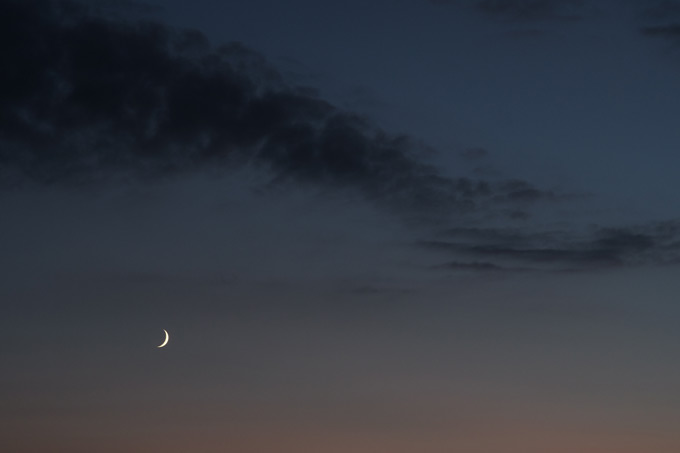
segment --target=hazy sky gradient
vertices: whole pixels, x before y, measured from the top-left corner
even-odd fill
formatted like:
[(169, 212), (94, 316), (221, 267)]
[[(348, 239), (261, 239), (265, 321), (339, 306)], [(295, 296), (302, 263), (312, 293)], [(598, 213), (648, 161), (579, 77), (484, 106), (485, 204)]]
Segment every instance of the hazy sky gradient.
[[(674, 453), (680, 449), (678, 266), (680, 229), (676, 207), (679, 132), (680, 2), (532, 0), (285, 2), (86, 2), (89, 9), (52, 15), (49, 2), (0, 0), (0, 42), (8, 70), (0, 78), (0, 357), (0, 450), (21, 453), (69, 452), (403, 453)], [(164, 328), (171, 334), (168, 346), (159, 350)]]

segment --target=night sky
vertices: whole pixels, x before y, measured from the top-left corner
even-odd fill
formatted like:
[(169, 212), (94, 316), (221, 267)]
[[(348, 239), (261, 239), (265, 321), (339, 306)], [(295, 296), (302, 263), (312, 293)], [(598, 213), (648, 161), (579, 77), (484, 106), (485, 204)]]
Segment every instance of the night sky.
[[(351, 0), (331, 2), (304, 0), (84, 1), (0, 0), (0, 452), (17, 453), (675, 453), (680, 452), (680, 216), (677, 199), (680, 185), (680, 0)], [(170, 342), (160, 350), (165, 328)]]

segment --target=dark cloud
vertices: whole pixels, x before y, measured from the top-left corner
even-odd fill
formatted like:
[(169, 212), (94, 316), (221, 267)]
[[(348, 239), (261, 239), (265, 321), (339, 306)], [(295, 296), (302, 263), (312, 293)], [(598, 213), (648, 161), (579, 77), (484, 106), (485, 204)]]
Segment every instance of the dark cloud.
[(396, 296), (411, 294), (415, 294), (416, 290), (409, 288), (402, 288), (380, 287), (367, 285), (352, 288), (348, 291), (353, 295), (371, 296), (379, 295)]
[(645, 2), (639, 14), (639, 18), (644, 25), (638, 29), (642, 35), (648, 37), (665, 39), (675, 44), (680, 41), (680, 1), (674, 0), (663, 0), (655, 2)]
[(459, 271), (486, 272), (495, 272), (516, 271), (515, 269), (511, 269), (488, 262), (467, 262), (453, 261), (438, 265), (432, 267), (435, 269), (439, 269)]
[(644, 8), (641, 13), (641, 15), (644, 19), (660, 21), (664, 21), (675, 18), (680, 17), (680, 2), (675, 0), (664, 0), (655, 2), (644, 1)]
[(510, 244), (516, 245), (519, 244), (534, 243), (538, 240), (549, 240), (557, 233), (539, 233), (529, 234), (517, 228), (484, 228), (458, 227), (456, 228), (450, 228), (440, 232), (440, 236), (479, 243)]
[(482, 12), (490, 16), (513, 21), (568, 21), (579, 20), (583, 17), (581, 10), (583, 6), (583, 2), (578, 0), (481, 0), (476, 3), (476, 7)]
[(544, 193), (524, 181), (512, 180), (514, 181), (509, 181), (503, 184), (504, 194), (505, 198), (512, 201), (534, 201), (546, 196), (551, 197), (555, 194), (548, 193)]
[(641, 28), (641, 33), (646, 36), (653, 37), (659, 37), (669, 39), (676, 40), (680, 39), (680, 23), (674, 23), (672, 24), (656, 26), (649, 26)]
[(100, 16), (78, 2), (40, 0), (4, 0), (0, 2), (0, 47), (4, 69), (0, 74), (0, 183), (6, 187), (27, 180), (43, 183), (85, 183), (117, 177), (158, 177), (205, 168), (224, 168), (250, 164), (271, 171), (276, 182), (287, 181), (356, 189), (369, 199), (389, 206), (433, 212), (449, 212), (474, 209), (481, 204), (554, 199), (553, 195), (523, 182), (492, 184), (483, 180), (448, 178), (422, 159), (425, 148), (406, 136), (396, 136), (385, 133), (360, 116), (340, 110), (307, 90), (288, 85), (261, 55), (236, 42), (214, 49), (198, 30), (178, 30), (153, 22), (129, 22)]
[(528, 203), (539, 201), (549, 201), (558, 202), (572, 200), (587, 197), (587, 194), (563, 194), (548, 190), (542, 190), (525, 181), (514, 179), (501, 182), (497, 184), (494, 197), (495, 201), (503, 202)]
[[(641, 227), (619, 228), (598, 228), (580, 235), (564, 231), (554, 231), (531, 233), (513, 229), (458, 228), (445, 231), (441, 235), (447, 239), (420, 242), (421, 246), (452, 255), (458, 259), (437, 267), (451, 269), (463, 269), (529, 271), (527, 270), (570, 271), (610, 268), (651, 263), (663, 265), (677, 263), (677, 253), (680, 248), (677, 238), (680, 228), (680, 222), (665, 222)], [(463, 257), (477, 260), (470, 263), (459, 260)]]
[(514, 210), (509, 210), (505, 211), (505, 215), (509, 218), (515, 220), (525, 220), (529, 219), (530, 215), (525, 211), (516, 209)]

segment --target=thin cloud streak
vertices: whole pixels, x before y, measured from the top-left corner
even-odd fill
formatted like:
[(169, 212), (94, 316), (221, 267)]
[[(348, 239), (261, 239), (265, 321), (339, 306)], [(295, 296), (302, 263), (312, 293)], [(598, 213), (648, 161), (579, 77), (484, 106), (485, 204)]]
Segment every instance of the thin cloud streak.
[(676, 40), (680, 38), (680, 23), (667, 24), (669, 25), (643, 27), (641, 30), (641, 33), (646, 36), (653, 37), (658, 37)]
[[(566, 231), (527, 233), (510, 229), (452, 229), (443, 234), (450, 239), (419, 242), (419, 246), (454, 256), (456, 260), (434, 267), (441, 268), (486, 271), (557, 271), (561, 272), (606, 269), (647, 264), (662, 265), (677, 264), (680, 245), (678, 238), (680, 223), (676, 221), (629, 228), (598, 228), (586, 234), (579, 235)], [(476, 259), (472, 262), (460, 261), (460, 257)]]
[[(490, 18), (511, 22), (570, 22), (582, 20), (586, 12), (586, 8), (583, 1), (579, 0), (477, 0), (472, 2), (467, 2), (466, 6)], [(457, 5), (461, 3), (454, 0), (429, 0), (435, 4), (450, 4)]]

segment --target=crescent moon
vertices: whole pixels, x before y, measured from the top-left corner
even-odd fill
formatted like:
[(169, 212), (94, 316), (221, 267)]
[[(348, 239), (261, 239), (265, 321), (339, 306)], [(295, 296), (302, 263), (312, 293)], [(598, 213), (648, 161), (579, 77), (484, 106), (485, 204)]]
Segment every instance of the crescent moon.
[(165, 334), (165, 339), (162, 344), (157, 347), (157, 348), (161, 348), (167, 345), (167, 344), (169, 340), (169, 336), (168, 332), (164, 329), (163, 330)]

